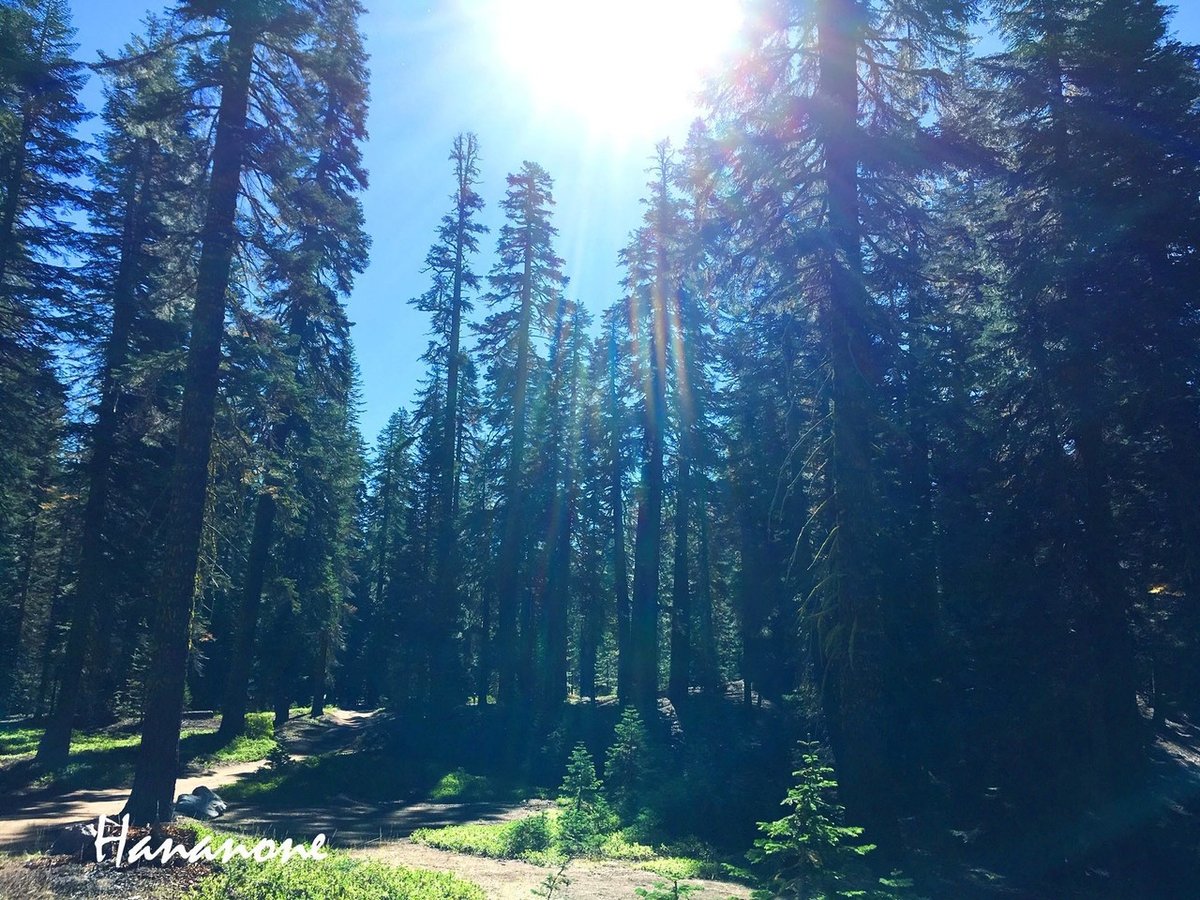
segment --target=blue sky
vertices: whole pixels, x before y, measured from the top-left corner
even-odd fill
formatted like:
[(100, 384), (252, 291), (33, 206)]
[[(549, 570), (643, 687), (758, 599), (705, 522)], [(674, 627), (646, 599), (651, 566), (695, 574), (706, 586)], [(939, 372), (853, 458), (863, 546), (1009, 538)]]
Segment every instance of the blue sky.
[[(364, 24), (372, 71), (370, 139), (364, 154), (372, 182), (363, 202), (373, 242), (372, 260), (348, 303), (362, 375), (362, 429), (371, 441), (395, 408), (410, 401), (424, 368), (419, 359), (427, 344), (427, 319), (405, 302), (424, 291), (423, 259), (452, 188), (447, 155), (455, 133), (473, 129), (480, 137), (482, 163), (482, 193), (488, 205), (485, 217), (494, 233), (485, 237), (476, 269), (483, 275), (490, 265), (505, 177), (527, 159), (541, 163), (555, 177), (560, 251), (571, 279), (571, 295), (595, 311), (611, 303), (617, 293), (616, 253), (638, 219), (646, 162), (658, 137), (682, 138), (691, 114), (677, 109), (662, 126), (625, 128), (619, 136), (596, 128), (583, 111), (542, 105), (526, 77), (520, 77), (497, 49), (497, 34), (484, 11), (501, 0), (364, 0), (369, 9)], [(164, 7), (144, 0), (73, 0), (81, 58), (91, 61), (98, 50), (114, 53), (138, 27), (144, 14)], [(1174, 24), (1181, 38), (1200, 43), (1200, 1), (1183, 0)], [(84, 97), (90, 108), (98, 109), (99, 90), (94, 78)]]

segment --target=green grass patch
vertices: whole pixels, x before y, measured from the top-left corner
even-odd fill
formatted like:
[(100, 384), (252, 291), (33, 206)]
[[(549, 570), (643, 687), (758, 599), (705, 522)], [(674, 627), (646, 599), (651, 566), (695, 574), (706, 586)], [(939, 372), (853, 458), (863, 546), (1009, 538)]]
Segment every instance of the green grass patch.
[(522, 859), (540, 864), (556, 861), (560, 857), (552, 850), (556, 835), (555, 818), (545, 812), (537, 815), (502, 823), (471, 824), (431, 829), (419, 829), (410, 836), (414, 842), (453, 852), (481, 856), (496, 859)]
[(250, 861), (236, 860), (222, 866), (218, 873), (203, 880), (189, 897), (197, 900), (357, 900), (486, 900), (482, 888), (455, 875), (386, 865), (375, 861), (358, 860), (333, 852), (324, 860), (292, 860), (286, 863), (276, 860), (263, 864)]
[(722, 860), (677, 856), (662, 856), (649, 860), (639, 861), (637, 867), (669, 879), (681, 880), (692, 879), (719, 880), (733, 881), (752, 886), (758, 882), (752, 873), (745, 867)]
[[(204, 753), (190, 760), (198, 763), (219, 764), (242, 763), (265, 759), (278, 745), (273, 733), (273, 714), (268, 711), (247, 714), (245, 731), (231, 742), (208, 753)], [(184, 759), (189, 759), (186, 746), (180, 749)], [(186, 737), (182, 744), (187, 745)]]
[[(135, 726), (114, 727), (90, 732), (73, 732), (68, 763), (53, 772), (38, 772), (31, 764), (44, 729), (20, 723), (0, 724), (0, 767), (5, 770), (6, 787), (12, 790), (26, 785), (65, 791), (84, 787), (98, 789), (127, 786), (131, 781), (141, 734)], [(271, 713), (252, 713), (247, 718), (247, 732), (222, 747), (213, 731), (184, 730), (181, 736), (180, 757), (182, 763), (203, 766), (248, 762), (266, 758), (277, 745), (273, 734)]]
[(19, 723), (5, 723), (0, 726), (0, 765), (10, 760), (34, 753), (42, 734), (42, 729), (26, 727)]
[[(412, 835), (412, 841), (447, 851), (499, 859), (518, 859), (541, 865), (556, 865), (566, 858), (558, 848), (561, 810), (551, 810), (547, 813), (503, 823), (478, 823), (417, 830)], [(709, 848), (694, 842), (672, 848), (664, 847), (655, 848), (632, 839), (619, 830), (605, 837), (594, 858), (625, 862), (668, 879), (701, 879), (734, 881), (749, 885), (757, 883), (754, 876), (745, 868), (732, 861), (715, 856)]]
[(266, 769), (241, 779), (223, 791), (222, 796), (230, 800), (250, 801), (266, 806), (277, 807), (326, 801), (341, 795), (371, 801), (413, 801), (428, 799), (437, 802), (517, 802), (529, 795), (524, 786), (470, 773), (460, 769), (447, 772), (444, 765), (413, 763), (397, 758), (395, 754), (380, 750), (341, 752), (309, 757), (282, 768)]
[(600, 857), (606, 859), (638, 862), (654, 860), (659, 856), (652, 847), (628, 839), (619, 831), (606, 837), (599, 850)]
[[(6, 723), (0, 726), (0, 765), (31, 757), (36, 753), (44, 729), (19, 723)], [(71, 754), (104, 753), (138, 746), (139, 734), (109, 729), (91, 732), (73, 731), (71, 743)]]
[(440, 801), (477, 802), (499, 799), (511, 795), (511, 791), (507, 791), (487, 777), (471, 774), (462, 769), (457, 769), (446, 774), (438, 781), (429, 794), (429, 799)]
[(413, 799), (421, 795), (422, 788), (437, 781), (414, 771), (377, 752), (323, 754), (297, 761), (283, 767), (266, 769), (242, 779), (222, 791), (222, 796), (230, 800), (251, 800), (264, 806), (279, 807), (302, 803), (306, 804), (319, 803), (343, 794), (363, 799), (380, 800)]

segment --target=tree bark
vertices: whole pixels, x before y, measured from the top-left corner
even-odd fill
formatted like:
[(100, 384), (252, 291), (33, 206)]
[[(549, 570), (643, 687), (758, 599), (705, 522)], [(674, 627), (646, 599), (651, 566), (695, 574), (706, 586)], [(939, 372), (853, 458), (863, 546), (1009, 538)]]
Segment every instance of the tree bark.
[(618, 658), (617, 675), (617, 694), (622, 704), (632, 701), (632, 671), (633, 653), (630, 627), (631, 614), (625, 529), (624, 482), (624, 469), (621, 442), (623, 434), (623, 411), (620, 405), (617, 382), (618, 348), (616, 333), (616, 319), (610, 325), (609, 346), (609, 403), (611, 420), (610, 453), (611, 460), (610, 505), (612, 516), (614, 592), (615, 596)]
[(323, 715), (325, 707), (330, 647), (330, 636), (328, 626), (324, 626), (320, 636), (318, 651), (314, 659), (312, 701), (310, 712), (310, 717), (317, 718)]
[(228, 284), (235, 240), (237, 202), (245, 153), (248, 100), (256, 33), (235, 6), (229, 21), (229, 32), (205, 220), (201, 235), (201, 250), (172, 486), (165, 527), (163, 568), (148, 671), (141, 740), (132, 790), (124, 811), (134, 823), (153, 823), (172, 819), (195, 583), (203, 525)]
[(228, 742), (244, 732), (248, 701), (249, 682), (253, 669), (255, 643), (266, 570), (272, 544), (277, 507), (277, 503), (270, 485), (265, 485), (258, 495), (255, 506), (255, 515), (240, 606), (236, 620), (230, 665), (222, 708), (221, 722), (218, 734), (221, 741)]
[(634, 571), (631, 622), (632, 677), (631, 692), (635, 703), (644, 710), (653, 710), (657, 701), (658, 679), (658, 649), (659, 581), (664, 463), (666, 382), (666, 314), (662, 294), (663, 285), (661, 277), (651, 300), (651, 332), (648, 338), (650, 361), (650, 383), (645, 399), (644, 453), (643, 480), (636, 521)]
[(699, 685), (706, 693), (715, 693), (720, 689), (721, 683), (713, 604), (709, 514), (705, 478), (702, 474), (698, 479), (697, 498), (697, 511), (699, 516), (697, 637), (696, 679)]
[[(678, 455), (675, 503), (672, 602), (670, 623), (671, 627), (671, 653), (669, 673), (668, 694), (676, 706), (687, 697), (690, 684), (692, 653), (692, 601), (689, 559), (690, 515), (691, 511), (690, 430), (695, 425), (683, 415), (678, 440)], [(681, 403), (687, 399), (681, 396)]]
[[(117, 435), (125, 417), (119, 372), (128, 360), (131, 339), (137, 316), (138, 257), (142, 246), (149, 177), (147, 169), (139, 169), (129, 180), (122, 226), (121, 254), (113, 294), (113, 320), (105, 352), (101, 392), (88, 468), (88, 491), (80, 538), (80, 561), (71, 603), (71, 622), (60, 672), (56, 706), (37, 749), (36, 763), (43, 768), (56, 768), (67, 760), (73, 724), (79, 702), (83, 675), (95, 628), (95, 617), (105, 594), (105, 525)], [(139, 154), (138, 162), (149, 167)]]
[[(517, 356), (514, 376), (513, 423), (505, 485), (506, 500), (505, 523), (500, 546), (497, 572), (499, 700), (504, 703), (520, 702), (517, 691), (525, 641), (518, 641), (517, 623), (518, 609), (522, 609), (523, 632), (528, 632), (532, 616), (527, 614), (528, 599), (521, 603), (519, 577), (523, 525), (524, 521), (521, 482), (525, 454), (526, 404), (528, 382), (531, 372), (531, 344), (530, 335), (533, 307), (533, 237), (531, 231), (533, 183), (526, 185), (529, 199), (525, 212), (525, 253), (517, 336)], [(528, 691), (528, 683), (521, 690)]]
[(857, 54), (862, 37), (863, 11), (857, 0), (825, 0), (818, 10), (819, 105), (823, 112), (824, 177), (831, 242), (824, 327), (832, 378), (832, 510), (836, 527), (831, 562), (838, 622), (855, 635), (853, 653), (843, 640), (829, 661), (833, 669), (826, 690), (834, 748), (839, 764), (839, 781), (848, 804), (864, 821), (881, 825), (896, 791), (896, 768), (881, 720), (887, 713), (880, 668), (883, 631), (878, 579), (874, 573), (873, 518), (876, 513), (870, 456), (872, 441), (870, 402), (870, 336), (862, 275), (857, 134), (858, 99)]

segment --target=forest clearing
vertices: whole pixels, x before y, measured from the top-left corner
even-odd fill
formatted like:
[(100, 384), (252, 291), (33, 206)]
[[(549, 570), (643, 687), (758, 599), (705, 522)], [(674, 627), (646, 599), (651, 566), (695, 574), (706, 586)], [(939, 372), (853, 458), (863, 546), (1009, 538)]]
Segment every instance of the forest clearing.
[(0, 0), (0, 893), (0, 897), (185, 897), (189, 900), (444, 900), (609, 898), (1195, 900), (1200, 880), (1200, 6), (1147, 0), (608, 0)]

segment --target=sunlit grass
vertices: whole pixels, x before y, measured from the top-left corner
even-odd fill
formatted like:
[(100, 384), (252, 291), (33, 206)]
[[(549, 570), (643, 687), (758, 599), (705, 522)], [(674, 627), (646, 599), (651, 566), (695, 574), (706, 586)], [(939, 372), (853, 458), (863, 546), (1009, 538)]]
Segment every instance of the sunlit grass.
[[(199, 882), (186, 896), (191, 900), (334, 900), (472, 900), (486, 900), (480, 887), (456, 875), (391, 865), (380, 862), (352, 858), (339, 850), (324, 848), (326, 858), (319, 860), (293, 859), (285, 863), (279, 857), (264, 863), (239, 859), (216, 864), (217, 871)], [(198, 823), (194, 827), (199, 839), (207, 836), (215, 848), (229, 838), (252, 850), (259, 836), (217, 830)]]
[[(25, 723), (0, 723), (0, 769), (6, 770), (12, 787), (28, 786), (66, 790), (84, 787), (101, 788), (125, 786), (131, 782), (140, 734), (136, 726), (73, 733), (69, 757), (64, 765), (50, 772), (39, 772), (30, 768), (43, 732), (42, 728), (32, 727)], [(219, 765), (252, 762), (266, 758), (278, 745), (273, 733), (273, 714), (268, 712), (248, 714), (245, 733), (226, 745), (219, 745), (215, 731), (185, 728), (181, 735), (180, 758), (184, 765), (206, 768)]]
[(488, 777), (471, 774), (460, 768), (446, 774), (441, 778), (429, 793), (429, 799), (440, 801), (455, 801), (464, 802), (493, 800), (502, 792)]
[(723, 880), (735, 881), (747, 884), (755, 884), (755, 878), (747, 868), (726, 861), (680, 856), (664, 856), (638, 862), (638, 867), (669, 879), (684, 880), (690, 879)]
[[(559, 810), (553, 809), (545, 813), (507, 822), (466, 824), (416, 830), (411, 837), (414, 842), (450, 852), (504, 860), (521, 860), (539, 865), (557, 865), (567, 858), (557, 849)], [(669, 879), (697, 879), (730, 880), (753, 885), (755, 879), (747, 869), (733, 861), (718, 857), (707, 847), (693, 842), (686, 845), (655, 848), (632, 839), (621, 830), (606, 836), (593, 858), (627, 863)]]
[(540, 865), (553, 865), (566, 858), (555, 852), (554, 845), (557, 834), (555, 817), (547, 812), (532, 816), (502, 823), (481, 823), (451, 826), (433, 829), (419, 829), (410, 836), (414, 842), (452, 852), (498, 859), (520, 859)]
[(0, 764), (35, 752), (42, 733), (41, 729), (26, 727), (16, 724), (2, 724), (0, 728)]
[(227, 799), (278, 807), (294, 804), (313, 804), (341, 795), (372, 801), (430, 801), (452, 803), (517, 802), (530, 794), (529, 787), (457, 769), (447, 772), (445, 767), (433, 764), (399, 765), (393, 755), (382, 751), (364, 751), (353, 753), (329, 753), (298, 760), (283, 768), (266, 769), (250, 775), (227, 787), (222, 794)]
[[(222, 866), (220, 872), (202, 881), (190, 896), (194, 900), (291, 900), (295, 898), (355, 900), (484, 900), (485, 894), (480, 887), (452, 874), (392, 866), (379, 862), (354, 859), (331, 851), (329, 858), (322, 860), (292, 860), (285, 864), (279, 860), (262, 863), (239, 860)], [(242, 838), (249, 844), (252, 839)]]
[(194, 762), (202, 764), (224, 764), (250, 762), (265, 759), (278, 745), (273, 733), (273, 714), (268, 712), (260, 712), (247, 714), (245, 731), (231, 742), (211, 752), (195, 758)]
[[(0, 766), (34, 756), (43, 733), (44, 729), (10, 724), (0, 725)], [(71, 754), (105, 752), (136, 746), (139, 742), (139, 734), (117, 733), (108, 731), (86, 732), (75, 731), (72, 736), (71, 745)]]

